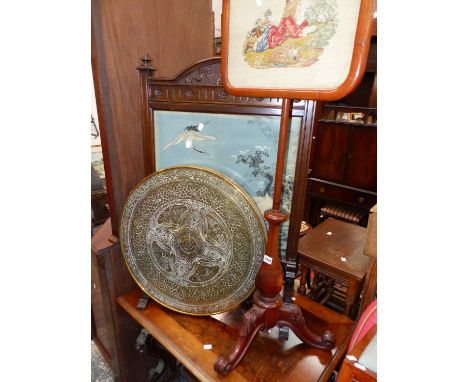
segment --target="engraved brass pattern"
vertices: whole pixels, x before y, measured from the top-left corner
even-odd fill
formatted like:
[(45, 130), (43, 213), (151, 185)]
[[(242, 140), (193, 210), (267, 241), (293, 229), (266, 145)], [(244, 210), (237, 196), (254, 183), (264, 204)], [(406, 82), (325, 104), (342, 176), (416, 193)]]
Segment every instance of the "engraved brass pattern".
[(123, 254), (130, 271), (135, 280), (146, 293), (164, 306), (180, 312), (196, 315), (208, 315), (229, 310), (244, 300), (252, 292), (256, 275), (263, 257), (266, 238), (266, 232), (264, 222), (254, 202), (240, 187), (217, 172), (197, 167), (173, 167), (155, 173), (144, 179), (132, 192), (126, 202), (121, 221), (120, 236)]

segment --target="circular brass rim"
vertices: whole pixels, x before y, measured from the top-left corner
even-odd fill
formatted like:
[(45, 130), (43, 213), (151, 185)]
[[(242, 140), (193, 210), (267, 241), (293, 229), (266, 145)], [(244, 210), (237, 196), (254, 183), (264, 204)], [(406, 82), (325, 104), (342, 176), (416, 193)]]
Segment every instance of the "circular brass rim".
[(193, 316), (207, 316), (214, 315), (229, 311), (236, 307), (244, 301), (251, 295), (255, 288), (255, 283), (250, 289), (243, 299), (230, 305), (219, 311), (204, 313), (196, 313), (183, 311), (175, 308), (159, 300), (142, 285), (130, 268), (125, 255), (121, 239), (123, 230), (122, 225), (123, 217), (126, 212), (126, 207), (129, 200), (139, 187), (149, 179), (162, 173), (168, 172), (175, 169), (194, 169), (204, 171), (220, 178), (234, 188), (246, 201), (255, 214), (261, 228), (263, 241), (263, 251), (264, 253), (267, 240), (267, 232), (265, 223), (262, 215), (256, 203), (248, 193), (230, 178), (220, 172), (207, 167), (188, 165), (180, 166), (173, 166), (162, 169), (146, 176), (134, 186), (128, 195), (125, 200), (124, 206), (121, 212), (120, 217), (119, 235), (120, 245), (126, 267), (135, 282), (149, 297), (159, 304), (171, 310), (181, 313)]

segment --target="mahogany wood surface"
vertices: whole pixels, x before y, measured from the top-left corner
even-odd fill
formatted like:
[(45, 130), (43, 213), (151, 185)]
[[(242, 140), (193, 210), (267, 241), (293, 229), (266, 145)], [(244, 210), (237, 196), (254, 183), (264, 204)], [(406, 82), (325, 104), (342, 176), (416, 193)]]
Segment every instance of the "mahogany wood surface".
[[(335, 270), (340, 275), (360, 281), (364, 278), (369, 264), (369, 258), (363, 254), (364, 247), (366, 240), (366, 229), (357, 225), (345, 222), (332, 218), (326, 220), (300, 238), (298, 248), (299, 254), (299, 258), (306, 260), (312, 259), (321, 265)], [(347, 261), (342, 261), (340, 257), (345, 257)], [(331, 235), (327, 234), (331, 231)]]
[[(112, 185), (106, 184), (112, 200), (110, 204), (113, 232), (118, 237), (120, 217), (124, 202), (129, 192), (144, 176), (142, 118), (141, 113), (137, 66), (142, 53), (149, 53), (160, 76), (171, 76), (190, 63), (212, 56), (212, 8), (210, 0), (160, 0), (156, 1), (136, 0), (132, 1), (120, 0), (108, 1), (96, 0), (91, 2), (93, 36), (95, 41), (92, 46), (94, 80), (98, 79), (103, 104), (98, 103), (99, 124), (107, 145)], [(100, 106), (104, 111), (99, 111)]]
[(330, 123), (321, 123), (317, 126), (316, 133), (316, 139), (320, 139), (320, 143), (315, 150), (315, 155), (313, 161), (312, 173), (314, 177), (326, 179), (333, 182), (338, 182), (342, 180), (346, 167), (346, 159), (351, 132), (351, 130), (341, 125)]
[(282, 187), (283, 181), (285, 160), (288, 134), (289, 130), (289, 124), (291, 108), (292, 103), (290, 99), (284, 99), (282, 105), (279, 137), (278, 140), (278, 152), (276, 164), (276, 169), (274, 187), (273, 203), (272, 208), (275, 211), (279, 210), (281, 201), (282, 193)]
[[(364, 126), (357, 125), (353, 126), (352, 139), (349, 149), (346, 171), (344, 177), (344, 184), (354, 187), (372, 191), (376, 191), (377, 161), (377, 129)], [(369, 160), (369, 158), (375, 158), (375, 160)]]
[[(233, 311), (209, 317), (195, 317), (171, 311), (152, 301), (145, 310), (135, 309), (141, 293), (139, 289), (135, 289), (117, 298), (118, 304), (137, 322), (146, 329), (189, 370), (201, 381), (242, 381), (255, 382), (266, 381), (270, 382), (299, 381), (327, 381), (334, 369), (343, 357), (352, 334), (354, 323), (346, 317), (301, 296), (296, 296), (295, 303), (302, 308), (308, 326), (314, 331), (332, 330), (336, 335), (336, 347), (330, 351), (313, 348), (305, 345), (292, 333), (287, 341), (278, 340), (278, 329), (273, 327), (269, 334), (261, 332), (254, 338), (249, 350), (235, 369), (228, 375), (222, 376), (215, 372), (213, 365), (218, 353), (228, 353), (234, 346), (241, 329), (241, 319), (246, 311), (241, 307)], [(211, 350), (203, 350), (206, 344), (213, 345)], [(136, 377), (131, 381), (140, 381)]]
[(232, 94), (241, 96), (260, 97), (276, 97), (319, 100), (336, 100), (342, 98), (351, 92), (359, 85), (365, 70), (369, 47), (372, 33), (375, 28), (373, 13), (375, 8), (375, 0), (361, 0), (360, 10), (349, 74), (343, 83), (335, 89), (293, 89), (271, 88), (242, 88), (234, 87), (229, 81), (227, 68), (229, 60), (229, 51), (228, 46), (229, 32), (230, 0), (224, 0), (222, 14), (222, 28), (223, 44), (221, 53), (223, 70), (222, 71), (222, 78), (223, 86)]

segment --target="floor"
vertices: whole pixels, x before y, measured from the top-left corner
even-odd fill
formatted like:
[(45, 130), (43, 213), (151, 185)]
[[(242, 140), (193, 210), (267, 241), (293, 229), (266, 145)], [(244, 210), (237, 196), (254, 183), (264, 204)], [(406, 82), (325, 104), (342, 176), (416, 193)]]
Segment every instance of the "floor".
[(112, 372), (104, 358), (100, 352), (98, 348), (92, 340), (91, 343), (91, 382), (113, 382), (114, 380)]

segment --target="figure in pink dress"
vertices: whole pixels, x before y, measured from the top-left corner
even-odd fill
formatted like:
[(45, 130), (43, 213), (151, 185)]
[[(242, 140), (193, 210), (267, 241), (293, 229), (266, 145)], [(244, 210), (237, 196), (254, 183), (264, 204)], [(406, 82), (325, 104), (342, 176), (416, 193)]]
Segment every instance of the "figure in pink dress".
[(302, 32), (305, 27), (308, 26), (308, 22), (306, 19), (298, 26), (292, 16), (288, 16), (283, 18), (278, 26), (273, 25), (270, 29), (269, 36), (269, 47), (272, 48), (278, 46), (288, 38), (297, 38), (302, 36)]
[(297, 3), (295, 5), (292, 9), (290, 5), (294, 0), (286, 1), (286, 7), (283, 17), (278, 25), (273, 25), (269, 18), (272, 14), (271, 10), (267, 9), (264, 14), (264, 18), (261, 22), (257, 21), (256, 29), (258, 38), (255, 49), (258, 52), (264, 51), (265, 49), (272, 48), (279, 46), (288, 38), (298, 38), (302, 36), (303, 30), (308, 26), (308, 22), (305, 18), (299, 26), (293, 17)]

